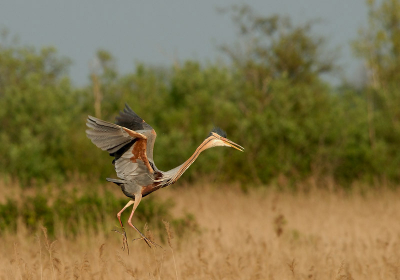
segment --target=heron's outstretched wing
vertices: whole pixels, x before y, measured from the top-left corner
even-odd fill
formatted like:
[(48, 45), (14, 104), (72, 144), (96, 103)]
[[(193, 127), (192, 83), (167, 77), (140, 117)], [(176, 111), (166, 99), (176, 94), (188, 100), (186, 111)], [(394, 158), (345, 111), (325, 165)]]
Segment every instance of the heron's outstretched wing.
[(120, 179), (131, 180), (136, 176), (145, 173), (154, 174), (154, 163), (150, 164), (149, 160), (146, 153), (148, 142), (148, 131), (140, 130), (140, 132), (101, 120), (91, 116), (89, 116), (87, 120), (87, 125), (90, 129), (86, 131), (88, 138), (98, 147), (109, 152), (111, 156), (115, 156), (114, 162), (117, 175)]
[(124, 110), (119, 112), (121, 113), (116, 118), (116, 124), (127, 128), (135, 131), (140, 130), (153, 130), (153, 128), (148, 124), (133, 111), (128, 104), (125, 104), (125, 106)]
[(139, 132), (145, 135), (147, 138), (146, 154), (150, 162), (154, 164), (153, 155), (154, 143), (157, 135), (154, 129), (141, 118), (130, 108), (128, 104), (125, 104), (124, 110), (120, 112), (119, 116), (116, 117), (116, 124), (123, 127), (130, 129), (130, 130)]

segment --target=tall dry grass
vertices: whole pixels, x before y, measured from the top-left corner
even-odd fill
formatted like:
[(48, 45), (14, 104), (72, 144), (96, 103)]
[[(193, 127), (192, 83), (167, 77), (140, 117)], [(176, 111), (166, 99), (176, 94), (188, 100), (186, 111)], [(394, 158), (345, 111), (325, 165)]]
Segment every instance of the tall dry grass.
[[(121, 235), (98, 232), (79, 235), (75, 240), (67, 239), (61, 235), (56, 237), (57, 241), (47, 238), (44, 230), (31, 235), (21, 226), (17, 234), (3, 233), (0, 242), (0, 279), (398, 279), (400, 275), (400, 193), (396, 191), (367, 191), (348, 194), (338, 191), (324, 191), (314, 188), (294, 193), (283, 191), (254, 189), (245, 194), (237, 186), (186, 186), (163, 189), (153, 194), (164, 198), (173, 197), (176, 203), (175, 215), (187, 211), (195, 214), (201, 230), (178, 239), (176, 232), (164, 232), (167, 242), (162, 248), (148, 248), (144, 241), (130, 242), (130, 255), (121, 250), (122, 240)], [(126, 229), (130, 240), (138, 237), (132, 229)], [(116, 213), (109, 213), (113, 219)]]

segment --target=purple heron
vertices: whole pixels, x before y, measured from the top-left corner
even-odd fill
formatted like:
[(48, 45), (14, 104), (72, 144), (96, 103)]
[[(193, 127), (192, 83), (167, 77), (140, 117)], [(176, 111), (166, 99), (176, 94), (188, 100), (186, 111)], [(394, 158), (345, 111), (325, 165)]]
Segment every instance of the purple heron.
[(126, 234), (121, 219), (121, 213), (127, 208), (133, 204), (133, 209), (127, 223), (138, 232), (143, 240), (151, 247), (150, 244), (157, 245), (150, 240), (133, 225), (131, 221), (134, 213), (142, 198), (159, 189), (175, 183), (203, 151), (210, 148), (218, 146), (228, 146), (243, 152), (244, 148), (226, 138), (226, 133), (218, 128), (214, 128), (203, 142), (198, 147), (192, 156), (182, 164), (171, 170), (165, 172), (158, 169), (155, 164), (153, 158), (153, 149), (156, 136), (155, 130), (141, 118), (126, 104), (124, 109), (116, 118), (116, 124), (107, 122), (91, 116), (88, 117), (86, 125), (91, 129), (86, 130), (87, 137), (99, 148), (108, 152), (111, 156), (115, 157), (113, 161), (117, 176), (121, 179), (116, 179), (106, 178), (107, 181), (112, 182), (120, 186), (122, 191), (130, 200), (117, 215), (120, 224), (123, 231), (124, 238), (123, 245), (127, 244)]

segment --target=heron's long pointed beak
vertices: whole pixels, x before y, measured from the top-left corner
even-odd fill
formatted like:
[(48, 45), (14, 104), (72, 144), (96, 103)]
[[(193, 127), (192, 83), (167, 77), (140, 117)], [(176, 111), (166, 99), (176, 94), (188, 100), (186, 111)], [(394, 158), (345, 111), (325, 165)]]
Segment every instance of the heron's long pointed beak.
[(244, 152), (244, 148), (241, 146), (228, 139), (224, 138), (223, 140), (225, 143), (226, 144), (231, 147), (236, 149), (242, 152)]

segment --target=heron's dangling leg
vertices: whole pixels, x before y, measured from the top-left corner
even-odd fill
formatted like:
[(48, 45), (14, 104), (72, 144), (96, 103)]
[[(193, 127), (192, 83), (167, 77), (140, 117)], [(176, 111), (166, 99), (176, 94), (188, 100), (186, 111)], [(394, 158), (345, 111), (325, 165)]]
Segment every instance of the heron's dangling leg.
[(127, 208), (135, 202), (132, 200), (131, 199), (119, 213), (118, 211), (117, 217), (120, 223), (123, 233), (120, 232), (116, 230), (113, 231), (120, 233), (122, 236), (123, 234), (123, 245), (122, 249), (124, 250), (126, 245), (128, 252), (129, 255), (129, 247), (128, 245), (126, 233), (122, 222), (120, 217), (121, 217), (122, 212)]
[(149, 239), (142, 233), (132, 224), (131, 220), (135, 211), (139, 204), (142, 198), (142, 197), (141, 193), (140, 195), (135, 195), (135, 199), (133, 208), (130, 216), (128, 220), (128, 224), (136, 230), (141, 236), (140, 240), (141, 239), (143, 239), (147, 244), (150, 248), (152, 248), (151, 247), (150, 243), (161, 248), (162, 248), (161, 246), (155, 243)]
[(120, 223), (122, 229), (123, 227), (124, 229), (123, 224), (120, 218), (123, 211), (131, 205), (135, 203), (134, 202), (133, 200), (130, 200), (123, 208), (119, 213), (118, 211), (117, 217)]

